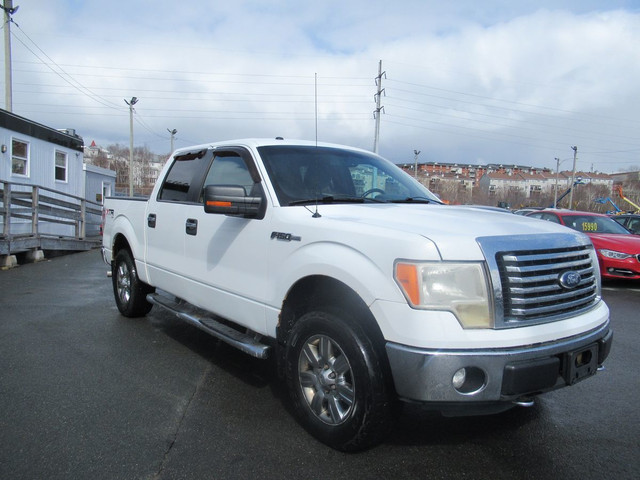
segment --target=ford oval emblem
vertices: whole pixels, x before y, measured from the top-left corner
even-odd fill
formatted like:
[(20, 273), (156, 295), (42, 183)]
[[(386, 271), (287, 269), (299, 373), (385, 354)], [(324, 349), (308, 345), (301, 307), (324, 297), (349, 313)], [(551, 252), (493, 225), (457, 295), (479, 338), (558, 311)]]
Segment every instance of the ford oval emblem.
[(572, 289), (576, 287), (580, 284), (581, 280), (581, 276), (578, 272), (572, 271), (565, 271), (559, 275), (558, 279), (561, 286), (566, 289)]

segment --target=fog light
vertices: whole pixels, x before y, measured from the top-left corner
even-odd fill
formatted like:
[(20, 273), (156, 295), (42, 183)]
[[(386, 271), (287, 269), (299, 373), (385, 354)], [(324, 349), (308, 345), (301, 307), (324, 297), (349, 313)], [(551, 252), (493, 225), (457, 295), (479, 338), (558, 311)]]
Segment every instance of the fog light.
[(452, 378), (452, 384), (455, 390), (464, 395), (471, 395), (479, 392), (486, 386), (486, 374), (482, 369), (475, 367), (467, 367), (459, 369), (455, 372)]
[(457, 390), (458, 390), (464, 385), (466, 378), (466, 368), (462, 368), (455, 372), (455, 373), (452, 380), (453, 387)]

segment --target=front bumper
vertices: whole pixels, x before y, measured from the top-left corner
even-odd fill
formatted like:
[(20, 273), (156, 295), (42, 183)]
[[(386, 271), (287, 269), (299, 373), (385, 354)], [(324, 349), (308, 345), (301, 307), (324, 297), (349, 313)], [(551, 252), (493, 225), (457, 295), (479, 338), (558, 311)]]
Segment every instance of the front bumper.
[[(460, 350), (434, 350), (414, 348), (388, 342), (386, 348), (397, 393), (401, 399), (409, 401), (472, 405), (484, 402), (507, 402), (566, 386), (593, 375), (609, 354), (613, 335), (608, 321), (604, 325), (589, 333), (550, 343), (514, 349)], [(467, 380), (463, 381), (459, 373), (460, 369), (465, 369)]]
[(600, 269), (603, 278), (610, 279), (619, 279), (623, 278), (630, 279), (640, 279), (640, 255), (636, 255), (636, 256), (628, 258), (624, 260), (619, 260), (604, 258), (600, 258)]

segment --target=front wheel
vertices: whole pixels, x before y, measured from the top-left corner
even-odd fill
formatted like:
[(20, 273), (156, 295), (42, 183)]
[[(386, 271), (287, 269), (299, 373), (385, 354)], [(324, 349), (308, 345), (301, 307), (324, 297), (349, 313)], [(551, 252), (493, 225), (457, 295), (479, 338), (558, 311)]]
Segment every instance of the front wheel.
[(390, 395), (380, 357), (370, 340), (358, 325), (350, 325), (337, 316), (322, 312), (311, 312), (302, 316), (292, 329), (287, 350), (286, 369), (288, 386), (296, 414), (305, 428), (320, 441), (336, 449), (346, 451), (358, 451), (378, 443), (389, 430), (391, 409)]
[(112, 277), (115, 300), (118, 308), (122, 315), (129, 317), (138, 317), (143, 316), (151, 310), (152, 306), (146, 299), (146, 295), (154, 291), (152, 287), (141, 281), (138, 277), (135, 263), (129, 251), (123, 249), (118, 252), (115, 258), (113, 265)]

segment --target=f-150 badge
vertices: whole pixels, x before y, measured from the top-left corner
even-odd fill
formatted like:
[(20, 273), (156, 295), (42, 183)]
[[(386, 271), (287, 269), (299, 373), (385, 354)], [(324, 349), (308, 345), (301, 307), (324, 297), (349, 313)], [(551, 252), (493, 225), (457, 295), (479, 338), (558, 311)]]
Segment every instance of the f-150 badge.
[(285, 241), (301, 241), (301, 237), (292, 235), (291, 233), (277, 232), (275, 232), (275, 231), (271, 233), (271, 239), (275, 239)]

